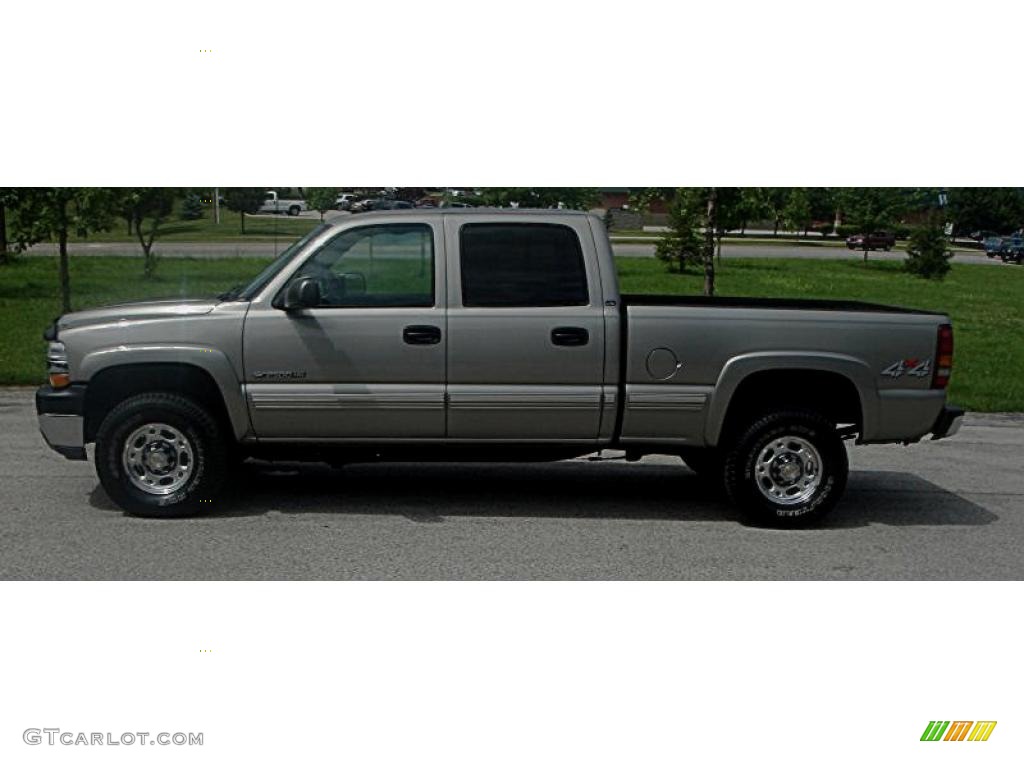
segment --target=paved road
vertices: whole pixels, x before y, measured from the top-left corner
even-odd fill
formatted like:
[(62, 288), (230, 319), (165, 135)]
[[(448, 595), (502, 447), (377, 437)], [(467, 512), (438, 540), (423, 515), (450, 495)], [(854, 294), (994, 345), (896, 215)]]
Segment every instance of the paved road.
[(1019, 461), (1024, 452), (1024, 416), (974, 416), (955, 439), (909, 447), (885, 446), (852, 448), (852, 477), (846, 498), (824, 529), (786, 532), (745, 526), (734, 519), (730, 509), (675, 460), (663, 457), (638, 463), (574, 461), (543, 465), (362, 465), (335, 471), (320, 465), (253, 465), (244, 474), (245, 489), (210, 517), (173, 521), (151, 521), (125, 517), (100, 490), (91, 463), (65, 461), (45, 448), (37, 431), (29, 391), (0, 389), (0, 579), (1019, 579), (1024, 578), (1024, 490)]
[[(291, 238), (283, 237), (277, 242), (201, 243), (175, 242), (157, 243), (153, 250), (161, 256), (172, 257), (186, 256), (196, 258), (251, 257), (270, 258), (281, 252), (291, 242)], [(861, 258), (861, 253), (838, 247), (802, 245), (747, 244), (723, 244), (723, 258), (744, 257), (830, 259)], [(139, 245), (131, 243), (76, 243), (69, 246), (71, 255), (87, 255), (91, 254), (134, 257), (140, 258)], [(653, 257), (655, 245), (644, 243), (612, 243), (616, 256)], [(983, 253), (956, 251), (953, 261), (957, 263), (972, 263), (1005, 266), (997, 259), (987, 259)], [(869, 253), (869, 259), (882, 260), (902, 260), (907, 256), (903, 250), (887, 252), (877, 251)], [(40, 244), (27, 251), (31, 255), (51, 255), (57, 252), (54, 244)]]

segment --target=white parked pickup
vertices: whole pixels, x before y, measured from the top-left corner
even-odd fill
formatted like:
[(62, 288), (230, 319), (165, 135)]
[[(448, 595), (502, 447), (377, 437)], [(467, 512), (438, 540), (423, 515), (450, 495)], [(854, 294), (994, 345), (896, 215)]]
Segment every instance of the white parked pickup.
[(280, 199), (276, 191), (270, 190), (266, 192), (266, 197), (262, 204), (258, 210), (259, 213), (286, 213), (292, 216), (297, 216), (300, 212), (308, 210), (307, 201), (300, 199)]

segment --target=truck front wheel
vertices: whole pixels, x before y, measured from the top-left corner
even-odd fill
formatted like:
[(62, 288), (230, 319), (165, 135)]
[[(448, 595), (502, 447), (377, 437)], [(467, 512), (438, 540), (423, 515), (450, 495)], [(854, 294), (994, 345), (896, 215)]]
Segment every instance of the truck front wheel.
[(741, 512), (757, 523), (779, 527), (798, 527), (817, 521), (837, 503), (845, 488), (848, 472), (848, 461), (845, 447), (834, 424), (814, 411), (786, 410), (767, 414), (755, 420), (727, 449), (724, 473), (727, 492)]
[(204, 408), (192, 400), (171, 393), (151, 392), (131, 397), (113, 408), (100, 425), (96, 438), (95, 465), (104, 490), (113, 501), (130, 514), (142, 517), (171, 518), (206, 512), (214, 507), (227, 470), (227, 460), (224, 437), (216, 419)]

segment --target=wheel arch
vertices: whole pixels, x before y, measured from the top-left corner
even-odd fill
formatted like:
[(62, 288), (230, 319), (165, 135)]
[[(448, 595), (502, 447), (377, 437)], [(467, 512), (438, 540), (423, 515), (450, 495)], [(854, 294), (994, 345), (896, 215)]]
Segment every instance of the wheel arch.
[(872, 430), (877, 407), (873, 393), (873, 382), (867, 365), (852, 357), (834, 354), (779, 354), (765, 353), (739, 357), (729, 361), (723, 369), (713, 393), (705, 429), (705, 443), (715, 447), (738, 430), (751, 417), (775, 407), (805, 408), (819, 411), (838, 424), (854, 424), (859, 435)]
[(130, 397), (147, 392), (165, 391), (191, 398), (208, 410), (237, 441), (249, 431), (248, 415), (237, 382), (233, 388), (223, 381), (224, 375), (192, 362), (174, 361), (170, 362), (136, 362), (111, 364), (91, 373), (87, 384), (84, 408), (84, 442), (92, 442), (104, 418), (119, 403)]

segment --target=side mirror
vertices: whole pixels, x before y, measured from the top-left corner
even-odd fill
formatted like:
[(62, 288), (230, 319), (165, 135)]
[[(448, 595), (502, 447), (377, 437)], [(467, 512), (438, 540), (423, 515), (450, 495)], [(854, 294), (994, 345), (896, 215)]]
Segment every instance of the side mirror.
[(286, 311), (318, 306), (322, 301), (318, 281), (311, 277), (302, 277), (290, 283), (286, 291), (282, 307)]

